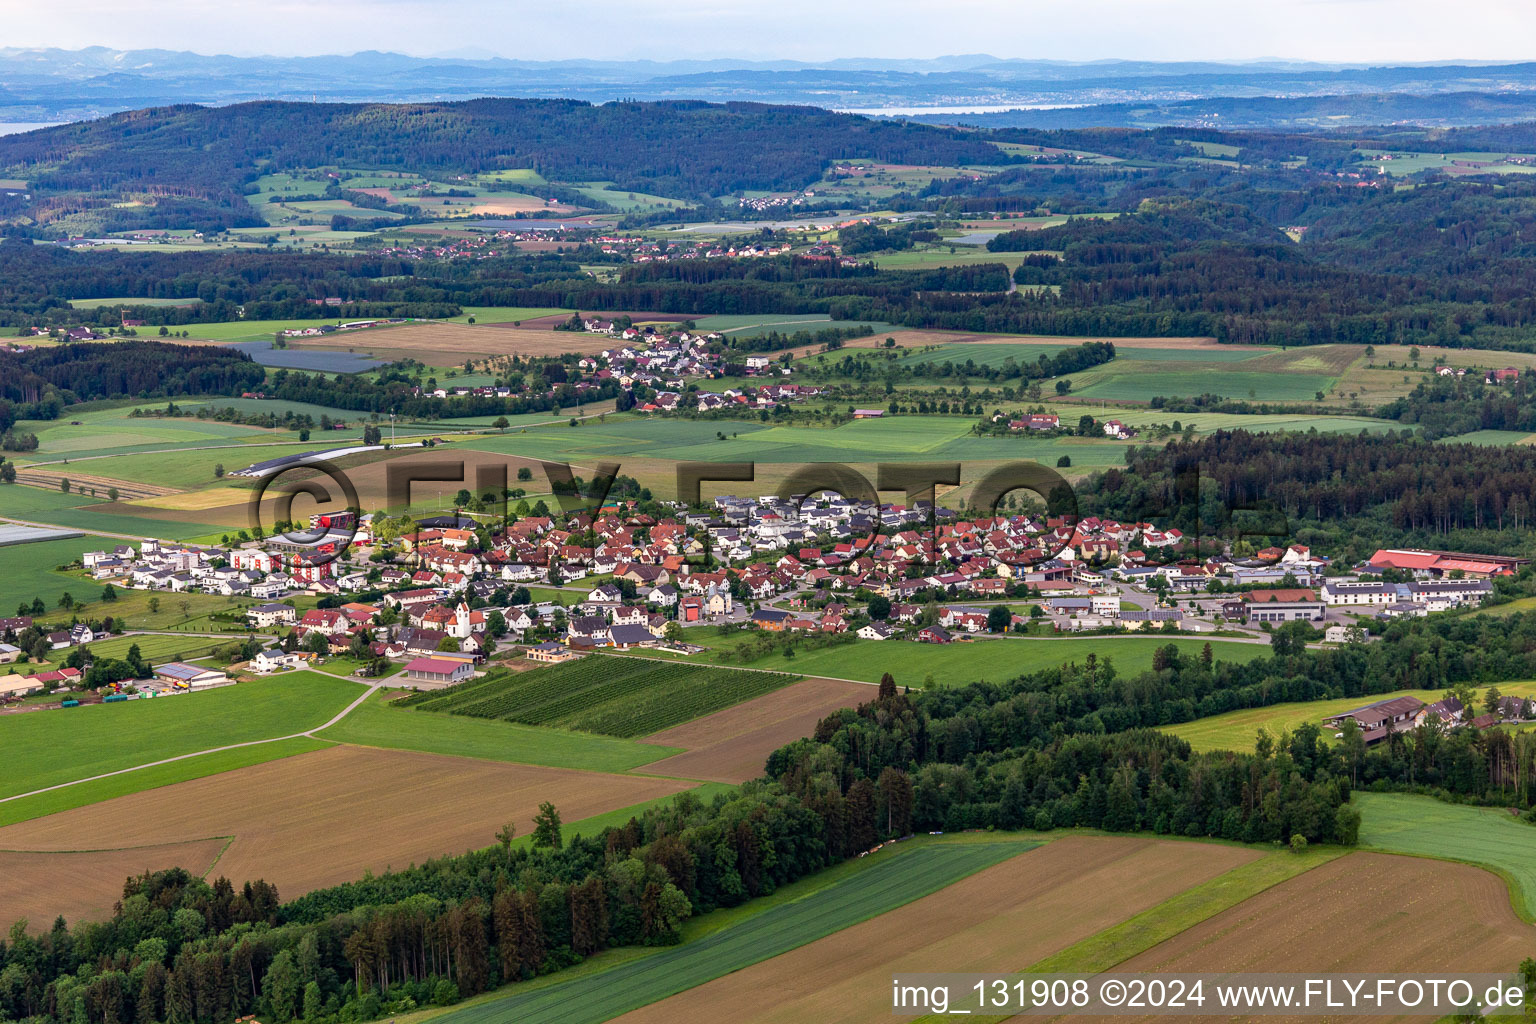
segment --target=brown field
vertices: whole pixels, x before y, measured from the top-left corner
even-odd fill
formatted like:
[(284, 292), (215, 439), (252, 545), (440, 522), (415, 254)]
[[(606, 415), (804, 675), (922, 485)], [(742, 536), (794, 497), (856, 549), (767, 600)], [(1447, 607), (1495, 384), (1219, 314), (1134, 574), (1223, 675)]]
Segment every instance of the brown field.
[(217, 869), (237, 883), (261, 877), (274, 883), (285, 898), (432, 857), (490, 845), (499, 826), (511, 820), (526, 835), (540, 801), (552, 801), (568, 822), (682, 791), (690, 782), (508, 764), (413, 752), (339, 746), (126, 796), (0, 828), (0, 848), (40, 852), (105, 847), (153, 846), (215, 836), (233, 837)]
[(222, 837), (138, 848), (45, 853), (0, 851), (0, 930), (7, 930), (18, 920), (26, 919), (34, 932), (48, 929), (55, 917), (62, 914), (69, 922), (105, 919), (122, 895), (123, 881), (130, 875), (179, 867), (200, 876), (214, 864), (226, 842)]
[(644, 742), (685, 748), (686, 752), (646, 765), (641, 771), (650, 774), (739, 784), (762, 775), (768, 754), (782, 745), (810, 734), (819, 720), (839, 708), (851, 707), (876, 697), (874, 686), (828, 679), (810, 678), (757, 698), (644, 738)]
[[(446, 462), (465, 463), (465, 480), (417, 483), (411, 486), (411, 497), (418, 507), (433, 503), (440, 492), (446, 502), (463, 486), (479, 492), (475, 479), (480, 467), (506, 466), (508, 486), (519, 486), (515, 478), (518, 467), (530, 466), (535, 474), (535, 492), (545, 484), (538, 460), (511, 455), (503, 455), (450, 444), (431, 450), (407, 450), (350, 457), (338, 463), (356, 489), (361, 507), (370, 511), (386, 507), (388, 496), (387, 465), (421, 463), (440, 467)], [(144, 504), (104, 504), (93, 508), (160, 520), (249, 528), (251, 488), (225, 485)], [(299, 519), (314, 512), (339, 510), (346, 503), (340, 491), (321, 471), (297, 469), (286, 472), (262, 502), (262, 522), (276, 522), (278, 496), (282, 489), (314, 478), (334, 497), (331, 502), (320, 504), (301, 494), (293, 501), (292, 510)], [(675, 481), (675, 466), (668, 462), (665, 476), (658, 470), (658, 480)], [(591, 465), (572, 463), (573, 472), (590, 471)], [(563, 422), (564, 417), (551, 416), (551, 422)]]
[(1494, 874), (1472, 866), (1420, 858), (1358, 852), (1324, 864), (1257, 895), (1116, 966), (1118, 971), (1170, 972), (1285, 971), (1408, 973), (1427, 969), (1450, 972), (1510, 972), (1531, 952), (1536, 929), (1514, 916), (1506, 883)]
[[(461, 362), (464, 357), (559, 355), (566, 352), (596, 352), (612, 345), (612, 339), (581, 333), (506, 327), (495, 328), (453, 323), (415, 323), (397, 327), (379, 328), (360, 333), (355, 340), (349, 339), (345, 350), (372, 354), (386, 359), (415, 358), (427, 365)], [(334, 339), (321, 337), (289, 340), (294, 347), (336, 350), (338, 346)]]
[(17, 482), (53, 490), (58, 489), (61, 479), (69, 479), (72, 491), (88, 493), (93, 489), (103, 496), (113, 487), (117, 488), (121, 499), (128, 500), (178, 494), (176, 489), (147, 483), (128, 481), (103, 476), (83, 475), (67, 470), (39, 469), (18, 469)]
[(890, 987), (894, 972), (1014, 972), (1153, 906), (1189, 888), (1263, 855), (1258, 851), (1235, 847), (1116, 837), (1066, 837), (999, 864), (904, 907), (618, 1018), (626, 1024), (712, 1024), (717, 1021), (781, 1024), (890, 1021)]

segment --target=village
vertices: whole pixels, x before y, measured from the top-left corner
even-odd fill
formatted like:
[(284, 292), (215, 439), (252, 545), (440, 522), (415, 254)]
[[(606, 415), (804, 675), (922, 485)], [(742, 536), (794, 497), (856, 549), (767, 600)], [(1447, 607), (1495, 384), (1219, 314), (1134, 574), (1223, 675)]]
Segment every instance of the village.
[[(1033, 636), (1153, 631), (1266, 641), (1270, 632), (1290, 622), (1308, 623), (1319, 643), (1360, 643), (1383, 621), (1480, 606), (1494, 595), (1494, 580), (1515, 573), (1523, 558), (1384, 548), (1360, 565), (1343, 567), (1299, 544), (1262, 549), (1247, 557), (1194, 555), (1195, 546), (1177, 529), (1089, 517), (1077, 522), (1044, 515), (969, 516), (927, 503), (873, 505), (826, 494), (808, 499), (723, 495), (701, 505), (610, 502), (594, 514), (509, 516), (505, 522), (458, 513), (416, 519), (402, 532), (377, 515), (314, 515), (309, 533), (224, 546), (201, 546), (151, 540), (86, 553), (78, 571), (95, 585), (172, 594), (192, 592), (224, 596), (245, 609), (228, 631), (248, 637), (246, 658), (227, 666), (157, 665), (152, 679), (110, 679), (121, 696), (185, 691), (346, 657), (355, 674), (389, 677), (392, 684), (432, 689), (470, 678), (492, 658), (558, 661), (592, 652), (651, 651), (685, 658), (706, 650), (721, 628), (856, 642), (966, 643)], [(21, 659), (41, 662), (106, 638), (89, 623), (58, 624), (38, 608), (0, 623), (0, 697), (12, 699), (101, 679), (84, 653), (65, 668), (29, 673)]]

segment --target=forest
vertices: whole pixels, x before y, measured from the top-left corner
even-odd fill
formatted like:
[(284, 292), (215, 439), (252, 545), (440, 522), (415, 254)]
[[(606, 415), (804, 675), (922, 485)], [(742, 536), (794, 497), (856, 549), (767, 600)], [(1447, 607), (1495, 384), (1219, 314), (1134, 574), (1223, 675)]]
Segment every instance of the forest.
[(1240, 539), (1244, 535), (1317, 544), (1347, 563), (1369, 556), (1378, 546), (1415, 546), (1511, 554), (1533, 552), (1528, 533), (1536, 503), (1536, 451), (1520, 445), (1473, 447), (1431, 443), (1405, 432), (1354, 435), (1313, 433), (1253, 434), (1243, 431), (1218, 431), (1196, 440), (1171, 440), (1164, 448), (1134, 447), (1124, 469), (1113, 468), (1079, 483), (1076, 494), (1085, 512), (1134, 522), (1154, 518), (1179, 527), (1192, 537)]
[(266, 370), (241, 351), (208, 346), (183, 346), (132, 340), (100, 344), (82, 342), (15, 353), (0, 350), (0, 407), (9, 402), (14, 408), (0, 413), (0, 429), (10, 426), (4, 418), (55, 419), (65, 405), (97, 399), (178, 395), (236, 395), (261, 385)]
[(261, 224), (244, 201), (244, 186), (258, 177), (258, 163), (273, 171), (338, 165), (396, 169), (436, 175), (471, 174), (525, 167), (564, 181), (612, 180), (621, 189), (685, 198), (705, 198), (744, 189), (793, 190), (817, 181), (830, 160), (852, 154), (892, 163), (950, 165), (1001, 161), (994, 146), (944, 129), (868, 119), (811, 108), (748, 103), (618, 102), (596, 105), (574, 100), (487, 98), (459, 102), (398, 104), (256, 102), (214, 107), (178, 105), (124, 113), (97, 120), (0, 138), (0, 166), (18, 172), (41, 195), (163, 189), (253, 227)]

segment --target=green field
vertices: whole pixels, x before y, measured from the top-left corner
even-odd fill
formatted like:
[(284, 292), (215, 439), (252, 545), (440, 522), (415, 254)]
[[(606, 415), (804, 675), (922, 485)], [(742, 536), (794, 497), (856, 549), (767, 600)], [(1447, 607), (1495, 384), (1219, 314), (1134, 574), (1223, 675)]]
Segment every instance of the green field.
[[(992, 639), (938, 646), (898, 640), (857, 640), (817, 650), (797, 651), (794, 658), (786, 659), (774, 652), (746, 665), (770, 668), (790, 668), (799, 673), (877, 683), (884, 672), (891, 672), (900, 685), (922, 686), (930, 675), (934, 686), (943, 687), (985, 680), (996, 682), (1072, 662), (1082, 664), (1090, 652), (1102, 663), (1111, 658), (1119, 675), (1126, 676), (1150, 669), (1155, 649), (1173, 643), (1185, 657), (1198, 656), (1207, 641), (1185, 637), (1148, 636)], [(1269, 654), (1267, 645), (1217, 640), (1210, 640), (1215, 660), (1241, 663)], [(725, 647), (737, 646), (747, 638), (745, 632), (736, 640), (726, 639)], [(695, 642), (717, 645), (721, 640), (707, 637)]]
[[(1198, 752), (1217, 750), (1251, 751), (1259, 729), (1266, 729), (1273, 737), (1307, 723), (1320, 724), (1323, 719), (1373, 703), (1403, 696), (1412, 696), (1431, 704), (1444, 696), (1444, 691), (1413, 689), (1359, 697), (1349, 697), (1306, 702), (1280, 703), (1258, 708), (1243, 709), (1175, 725), (1159, 727), (1185, 740)], [(1497, 683), (1498, 690), (1505, 695), (1536, 696), (1536, 682)], [(1324, 738), (1331, 741), (1332, 732), (1324, 728)], [(1479, 701), (1484, 690), (1478, 690)]]
[[(226, 639), (204, 637), (150, 634), (112, 637), (106, 640), (99, 640), (86, 645), (95, 658), (124, 658), (132, 646), (139, 646), (141, 657), (153, 665), (171, 661), (199, 658), (215, 648), (231, 641)], [(70, 653), (70, 648), (51, 652), (48, 663), (55, 666), (63, 662)], [(110, 603), (94, 604), (98, 614), (110, 614)], [(97, 595), (93, 589), (86, 595), (94, 599)]]
[(1481, 430), (1468, 433), (1440, 438), (1438, 444), (1462, 444), (1482, 446), (1498, 446), (1527, 443), (1534, 435), (1529, 432), (1501, 430)]
[(514, 323), (557, 314), (571, 314), (572, 310), (555, 307), (513, 307), (463, 306), (461, 315), (447, 319), (442, 322), (467, 323), (471, 315), (477, 324)]
[[(561, 1024), (595, 1024), (796, 948), (924, 897), (979, 871), (1036, 847), (1037, 843), (1001, 838), (990, 842), (932, 843), (901, 847), (849, 865), (855, 870), (840, 872), (837, 884), (817, 887), (801, 898), (780, 902), (702, 937), (577, 977), (561, 979), (526, 992), (514, 986), (506, 994), (433, 1018), (446, 1024), (487, 1024), (514, 1019), (522, 1024), (557, 1021)], [(796, 884), (815, 883), (818, 875)]]
[(634, 737), (653, 733), (778, 689), (800, 678), (789, 674), (727, 669), (638, 659), (612, 659), (590, 656), (578, 660), (520, 673), (491, 675), (440, 691), (427, 691), (402, 700), (402, 705), (423, 710), (532, 725), (544, 725), (621, 737)]
[[(0, 826), (40, 817), (118, 797), (318, 750), (332, 745), (306, 736), (206, 754), (167, 764), (109, 777), (0, 803)], [(36, 712), (32, 714), (51, 714), (55, 712)]]
[(1074, 465), (1122, 465), (1125, 444), (1104, 439), (1070, 438), (983, 437), (970, 434), (974, 419), (954, 416), (902, 416), (848, 422), (836, 427), (775, 426), (749, 421), (700, 421), (636, 418), (626, 414), (573, 429), (563, 426), (535, 428), (501, 437), (485, 436), (466, 441), (465, 446), (486, 451), (581, 463), (598, 457), (719, 461), (754, 461), (760, 463), (842, 462), (854, 454), (860, 461), (934, 459), (1035, 459), (1054, 465), (1060, 454), (1070, 454)]
[(134, 306), (167, 307), (188, 306), (196, 304), (201, 300), (194, 298), (156, 298), (134, 297), (109, 297), (107, 298), (79, 298), (69, 300), (70, 306), (77, 309), (92, 309), (107, 306)]
[(318, 734), (324, 739), (367, 746), (411, 750), (518, 763), (611, 772), (626, 771), (678, 752), (675, 748), (639, 743), (628, 739), (518, 724), (497, 720), (436, 713), (390, 706), (381, 694), (364, 703), (337, 724)]
[[(102, 542), (96, 538), (86, 537), (7, 546), (0, 549), (0, 617), (12, 616), (17, 603), (39, 597), (52, 609), (63, 594), (67, 592), (76, 599), (93, 600), (102, 592), (99, 585), (54, 571), (56, 566), (78, 560), (84, 552), (99, 549)], [(60, 611), (59, 616), (67, 622), (68, 614)]]
[(956, 343), (937, 346), (930, 350), (913, 352), (897, 361), (902, 364), (940, 364), (951, 362), (958, 366), (970, 362), (985, 368), (1000, 368), (1011, 359), (1015, 364), (1037, 363), (1041, 357), (1048, 357), (1077, 346), (1068, 344), (1022, 344)]
[[(1312, 401), (1318, 391), (1327, 393), (1335, 378), (1313, 374), (1285, 374), (1224, 370), (1167, 370), (1164, 362), (1123, 360), (1118, 358), (1106, 367), (1092, 370), (1092, 382), (1073, 390), (1084, 397), (1145, 402), (1155, 396), (1176, 396), (1187, 397), (1210, 393), (1234, 400), (1279, 401)], [(1087, 374), (1076, 376), (1087, 379)]]
[[(149, 409), (163, 409), (166, 402), (156, 400), (127, 404), (113, 403), (113, 407), (71, 412), (68, 418), (48, 421), (20, 421), (16, 429), (37, 434), (40, 448), (23, 456), (30, 461), (46, 460), (55, 455), (74, 456), (78, 453), (130, 452), (150, 446), (161, 448), (183, 445), (244, 443), (295, 439), (292, 434), (237, 424), (187, 418), (134, 417), (129, 415), (134, 405)], [(222, 408), (221, 399), (191, 399), (185, 406), (209, 404)]]
[(0, 798), (223, 745), (290, 735), (321, 725), (362, 693), (357, 684), (315, 673), (298, 673), (195, 693), (116, 704), (34, 712), (0, 717), (0, 749), (7, 751), (8, 770), (0, 780)]
[(37, 487), (17, 484), (0, 486), (0, 515), (24, 519), (40, 520), (57, 511), (86, 507), (100, 503), (103, 499), (86, 496), (74, 491), (66, 493), (56, 488)]
[[(223, 464), (227, 472), (233, 472), (253, 463), (288, 455), (304, 453), (333, 446), (329, 441), (313, 441), (304, 443), (278, 444), (255, 446), (239, 445), (232, 448), (213, 448), (192, 451), (182, 450), (154, 451), (109, 456), (71, 462), (80, 473), (126, 481), (151, 481), (160, 486), (194, 490), (217, 482), (216, 467)], [(67, 474), (70, 470), (63, 466), (52, 466), (51, 470)], [(344, 439), (336, 444), (347, 444)]]
[(1536, 920), (1536, 828), (1511, 815), (1507, 810), (1450, 804), (1427, 796), (1357, 792), (1350, 799), (1361, 809), (1362, 821), (1359, 840), (1361, 848), (1471, 863), (1497, 872), (1511, 887), (1511, 902), (1519, 916), (1528, 921)]

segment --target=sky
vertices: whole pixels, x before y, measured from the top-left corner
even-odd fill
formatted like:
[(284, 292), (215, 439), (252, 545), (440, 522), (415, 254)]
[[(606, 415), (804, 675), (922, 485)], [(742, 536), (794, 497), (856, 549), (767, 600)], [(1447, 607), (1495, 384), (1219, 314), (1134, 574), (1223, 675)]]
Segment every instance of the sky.
[(1192, 0), (782, 0), (540, 0), (1, 0), (0, 46), (159, 48), (240, 55), (314, 55), (374, 49), (422, 55), (496, 55), (521, 59), (606, 58), (736, 58), (822, 61), (838, 57), (916, 58), (983, 52), (1004, 58), (1189, 60), (1282, 58), (1339, 62), (1411, 62), (1461, 59), (1528, 60), (1536, 56), (1536, 5), (1527, 0)]

